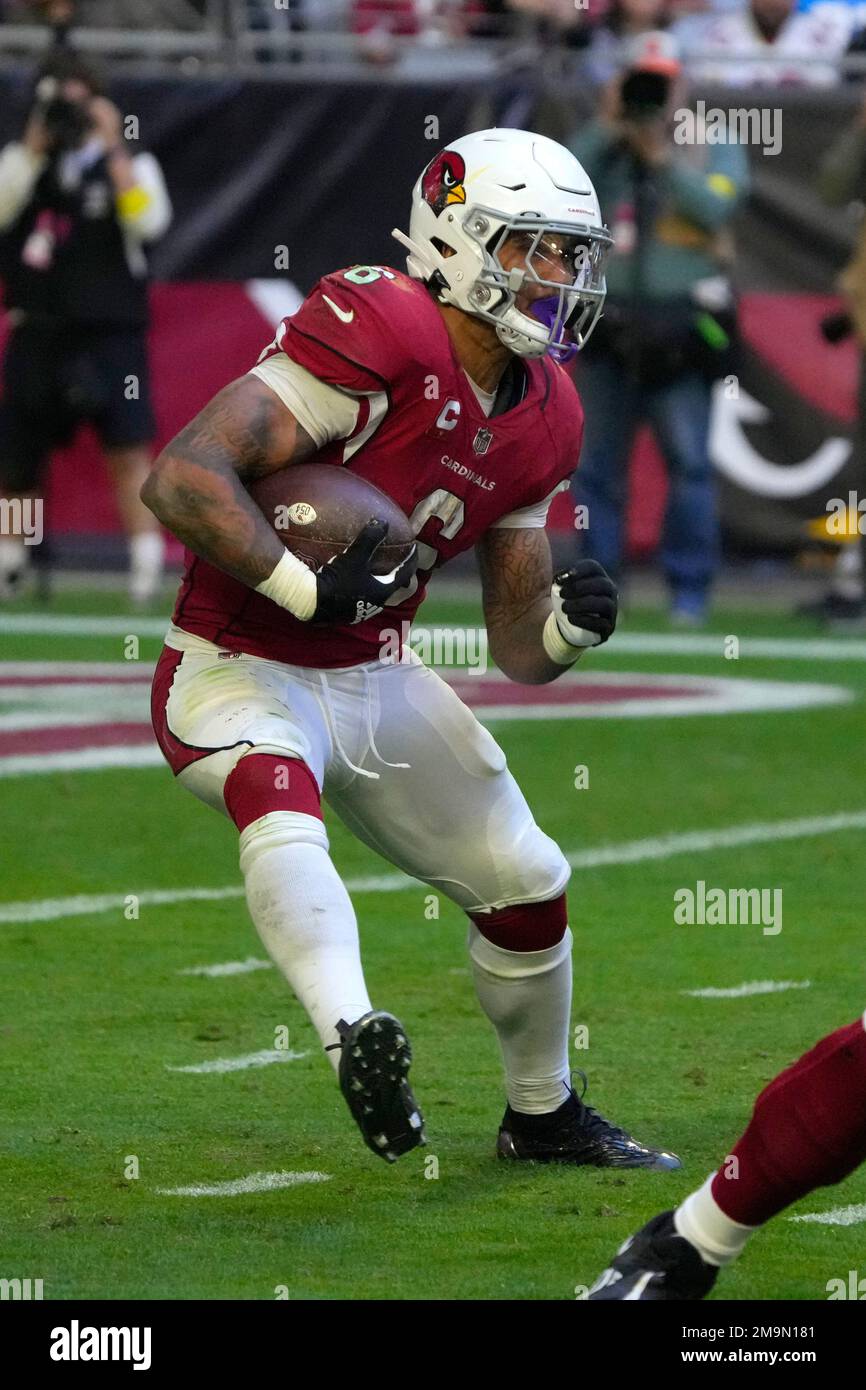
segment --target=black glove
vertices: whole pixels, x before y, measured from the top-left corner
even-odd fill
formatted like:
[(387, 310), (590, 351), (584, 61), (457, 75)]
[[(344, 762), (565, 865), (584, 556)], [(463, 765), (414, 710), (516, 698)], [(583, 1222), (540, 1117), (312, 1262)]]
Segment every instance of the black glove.
[(377, 613), (392, 594), (409, 583), (417, 567), (417, 546), (413, 545), (411, 552), (397, 568), (386, 576), (375, 576), (371, 570), (375, 553), (388, 535), (388, 523), (372, 517), (343, 553), (337, 555), (317, 572), (317, 603), (312, 622), (350, 624), (363, 621)]
[(552, 590), (553, 606), (559, 631), (565, 640), (575, 646), (586, 646), (585, 633), (596, 634), (597, 642), (590, 645), (599, 645), (610, 637), (616, 626), (618, 598), (616, 586), (600, 563), (591, 559), (585, 559), (568, 569), (560, 572), (554, 578)]

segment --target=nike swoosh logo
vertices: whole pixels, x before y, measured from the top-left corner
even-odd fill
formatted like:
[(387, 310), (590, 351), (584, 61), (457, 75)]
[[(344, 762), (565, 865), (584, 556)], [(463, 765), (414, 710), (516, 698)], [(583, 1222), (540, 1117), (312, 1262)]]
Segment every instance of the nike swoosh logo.
[(331, 300), (328, 296), (323, 294), (322, 298), (341, 321), (347, 324), (352, 322), (354, 317), (354, 310), (345, 310), (341, 308)]

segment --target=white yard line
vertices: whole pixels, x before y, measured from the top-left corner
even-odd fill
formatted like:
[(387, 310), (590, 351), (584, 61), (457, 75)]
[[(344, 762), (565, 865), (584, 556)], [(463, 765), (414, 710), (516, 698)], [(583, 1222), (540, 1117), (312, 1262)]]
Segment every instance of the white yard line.
[[(722, 679), (687, 676), (668, 680), (685, 688), (704, 687), (705, 694), (640, 698), (633, 695), (601, 701), (581, 701), (576, 683), (574, 702), (567, 704), (472, 704), (473, 712), (483, 724), (498, 721), (534, 721), (645, 718), (661, 719), (709, 715), (715, 716), (779, 710), (799, 710), (851, 703), (856, 697), (855, 692), (847, 687), (813, 683), (750, 680), (746, 678)], [(595, 672), (588, 680), (594, 686), (613, 686), (608, 673)], [(662, 677), (638, 677), (652, 684), (662, 684)], [(635, 683), (634, 673), (628, 673), (629, 679)]]
[[(571, 852), (566, 856), (572, 868), (583, 869), (663, 860), (680, 855), (736, 848), (747, 845), (813, 837), (852, 830), (866, 830), (866, 810), (829, 815), (762, 823), (758, 822), (702, 831), (675, 832), (665, 835)], [(0, 925), (50, 921), (109, 912), (123, 912), (131, 895), (137, 898), (139, 907), (167, 905), (194, 900), (223, 900), (243, 897), (241, 884), (217, 888), (204, 887), (141, 891), (135, 894), (107, 893), (66, 898), (0, 903)], [(419, 888), (419, 882), (400, 872), (347, 878), (344, 883), (350, 893), (384, 893)]]
[[(104, 679), (129, 685), (149, 682), (153, 675), (154, 663), (135, 660), (122, 660), (120, 655), (114, 661), (76, 661), (72, 660), (6, 661), (0, 663), (0, 688), (19, 678), (37, 678), (44, 681), (56, 677), (66, 677), (71, 683), (74, 677), (87, 682)], [(27, 688), (27, 698), (31, 696), (34, 687)], [(0, 614), (0, 631), (2, 631), (3, 618)]]
[(132, 614), (115, 616), (99, 616), (55, 615), (40, 613), (0, 614), (0, 634), (93, 637), (118, 636), (163, 637), (169, 628), (169, 617), (146, 617)]
[[(724, 657), (726, 636), (738, 636), (740, 657), (811, 661), (866, 661), (866, 641), (854, 638), (762, 638), (728, 634), (642, 632), (621, 631), (606, 645), (599, 649), (599, 656), (630, 654)], [(128, 635), (162, 637), (168, 629), (168, 617), (158, 618), (135, 615), (99, 616), (54, 615), (39, 613), (0, 614), (0, 634), (96, 637)], [(416, 624), (412, 630), (416, 639), (445, 629), (455, 633), (476, 632), (480, 630), (444, 622), (437, 625)]]
[(866, 829), (866, 810), (832, 815), (762, 823), (750, 823), (713, 830), (681, 832), (572, 853), (567, 856), (572, 868), (587, 868), (666, 859), (676, 855), (735, 848), (751, 844), (776, 842), (790, 839), (809, 838), (841, 831)]
[(284, 1172), (254, 1173), (244, 1178), (210, 1185), (195, 1185), (173, 1188), (158, 1188), (154, 1191), (159, 1195), (201, 1197), (218, 1196), (230, 1196), (270, 1191), (306, 1184), (330, 1181), (330, 1175), (316, 1171), (310, 1172)]
[(250, 957), (243, 961), (233, 961), (189, 967), (179, 970), (177, 974), (185, 976), (200, 976), (213, 978), (243, 974), (273, 968), (272, 961)]
[(310, 1055), (305, 1052), (296, 1052), (289, 1050), (265, 1049), (258, 1052), (232, 1058), (216, 1058), (201, 1063), (179, 1066), (166, 1065), (167, 1070), (175, 1073), (198, 1074), (222, 1074), (302, 1059)]
[(753, 981), (729, 988), (710, 987), (692, 990), (681, 990), (679, 994), (697, 998), (737, 998), (781, 992), (793, 989), (805, 989), (811, 987), (811, 981), (796, 982), (790, 981)]
[(849, 1226), (866, 1222), (866, 1202), (847, 1206), (834, 1208), (824, 1212), (798, 1215), (787, 1218), (791, 1222), (813, 1223), (818, 1224), (840, 1226)]
[[(745, 657), (790, 660), (827, 661), (866, 661), (866, 642), (856, 639), (762, 638), (734, 635), (739, 637), (739, 660)], [(632, 632), (623, 632), (615, 635), (610, 644), (599, 648), (600, 653), (615, 655), (619, 652), (630, 654), (724, 657), (726, 637), (719, 634)]]
[(138, 747), (127, 745), (108, 746), (103, 748), (86, 748), (72, 752), (14, 756), (0, 760), (0, 779), (29, 774), (38, 775), (49, 773), (100, 770), (110, 768), (134, 768), (166, 766), (159, 748), (155, 745), (144, 744)]
[(122, 912), (128, 905), (129, 897), (135, 896), (139, 907), (166, 905), (184, 901), (211, 901), (243, 897), (244, 890), (242, 884), (219, 888), (189, 888), (177, 890), (148, 890), (135, 895), (108, 894), (78, 895), (62, 899), (33, 900), (29, 902), (0, 904), (0, 924), (60, 920), (65, 918), (112, 912)]

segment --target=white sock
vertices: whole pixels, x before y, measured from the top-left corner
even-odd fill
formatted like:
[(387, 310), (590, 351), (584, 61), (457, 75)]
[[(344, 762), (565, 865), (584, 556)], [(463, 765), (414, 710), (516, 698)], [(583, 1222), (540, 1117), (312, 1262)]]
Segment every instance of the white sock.
[(129, 539), (130, 571), (129, 591), (131, 599), (136, 602), (145, 602), (154, 597), (159, 585), (163, 569), (165, 549), (164, 537), (160, 531), (145, 531), (132, 535)]
[(712, 1173), (701, 1188), (689, 1195), (674, 1213), (674, 1223), (677, 1233), (691, 1243), (698, 1251), (706, 1263), (716, 1266), (726, 1265), (738, 1257), (750, 1237), (758, 1227), (747, 1226), (728, 1218), (715, 1201), (710, 1188), (716, 1173)]
[[(341, 1018), (351, 1023), (372, 1009), (363, 976), (356, 917), (348, 894), (325, 847), (303, 842), (267, 846), (244, 844), (245, 831), (241, 837), (241, 868), (244, 874), (249, 911), (263, 943), (309, 1016), (325, 1048), (339, 1042), (336, 1024)], [(339, 1048), (326, 1053), (336, 1071), (339, 1064)]]
[(569, 1057), (569, 1036), (572, 978), (571, 955), (572, 936), (568, 928), (561, 942), (545, 950), (534, 952), (512, 952), (494, 945), (472, 924), (469, 935), (469, 950), (476, 991), (480, 1004), (497, 1032), (505, 1067), (507, 1099), (512, 1109), (529, 1115), (550, 1113), (564, 1103), (570, 1084)]
[(24, 569), (28, 566), (29, 562), (28, 548), (22, 539), (15, 537), (0, 536), (0, 579), (6, 579)]

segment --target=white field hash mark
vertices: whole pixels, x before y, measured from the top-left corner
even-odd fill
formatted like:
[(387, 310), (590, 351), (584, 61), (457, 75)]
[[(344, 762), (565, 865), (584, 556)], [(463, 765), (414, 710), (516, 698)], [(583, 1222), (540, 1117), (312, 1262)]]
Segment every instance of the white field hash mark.
[(792, 1222), (810, 1223), (839, 1226), (849, 1226), (866, 1222), (866, 1202), (847, 1206), (834, 1208), (822, 1213), (812, 1213), (792, 1216), (786, 1219)]
[[(770, 822), (758, 822), (706, 830), (686, 831), (570, 852), (565, 856), (573, 869), (585, 869), (664, 860), (678, 855), (736, 848), (748, 845), (814, 837), (852, 830), (866, 830), (866, 810)], [(0, 925), (50, 921), (109, 912), (123, 912), (128, 896), (111, 893), (66, 898), (0, 903)], [(166, 905), (195, 900), (224, 900), (244, 897), (243, 885), (232, 885), (219, 888), (189, 888), (142, 891), (136, 895), (140, 907)], [(418, 882), (401, 873), (346, 878), (345, 885), (350, 893), (383, 893), (415, 889)]]
[(200, 976), (213, 978), (243, 974), (273, 968), (272, 961), (251, 957), (243, 961), (233, 961), (188, 967), (175, 972), (183, 976)]
[(258, 1052), (232, 1058), (216, 1058), (200, 1063), (178, 1066), (166, 1064), (166, 1069), (171, 1072), (193, 1074), (209, 1074), (226, 1073), (302, 1059), (309, 1056), (309, 1052), (295, 1052), (291, 1050), (264, 1049)]
[(681, 990), (679, 994), (697, 998), (737, 998), (774, 993), (794, 989), (805, 989), (811, 987), (811, 980), (802, 982), (784, 981), (758, 981), (746, 982), (735, 987), (725, 988), (710, 987), (691, 990)]
[(286, 1172), (254, 1173), (247, 1177), (210, 1185), (195, 1185), (173, 1188), (158, 1188), (154, 1190), (158, 1195), (200, 1197), (209, 1197), (230, 1196), (270, 1191), (304, 1184), (325, 1182), (330, 1180), (330, 1175), (318, 1171), (302, 1172)]

